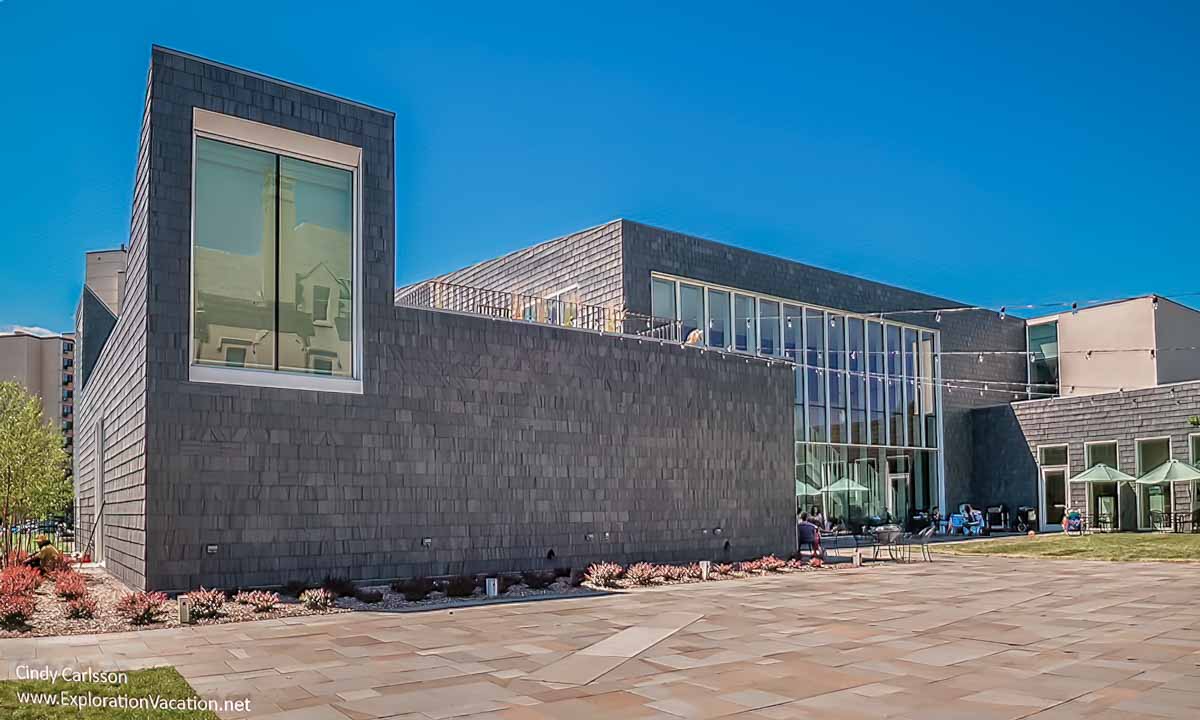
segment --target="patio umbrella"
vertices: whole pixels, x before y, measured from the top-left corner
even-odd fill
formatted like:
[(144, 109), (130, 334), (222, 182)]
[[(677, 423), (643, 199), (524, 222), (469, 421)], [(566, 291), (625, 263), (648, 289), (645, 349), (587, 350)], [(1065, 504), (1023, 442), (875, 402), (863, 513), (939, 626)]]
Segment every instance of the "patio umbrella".
[(849, 478), (841, 478), (822, 491), (829, 493), (834, 492), (842, 492), (846, 491), (855, 492), (867, 492), (868, 488)]
[(821, 492), (818, 488), (802, 480), (795, 480), (796, 488), (796, 496), (812, 496), (817, 495)]
[(1175, 459), (1171, 459), (1147, 472), (1135, 481), (1140, 485), (1155, 485), (1177, 481), (1193, 481), (1200, 480), (1200, 470), (1184, 462)]
[(1129, 482), (1134, 481), (1134, 477), (1104, 464), (1098, 464), (1073, 477), (1069, 480), (1093, 483), (1112, 482)]

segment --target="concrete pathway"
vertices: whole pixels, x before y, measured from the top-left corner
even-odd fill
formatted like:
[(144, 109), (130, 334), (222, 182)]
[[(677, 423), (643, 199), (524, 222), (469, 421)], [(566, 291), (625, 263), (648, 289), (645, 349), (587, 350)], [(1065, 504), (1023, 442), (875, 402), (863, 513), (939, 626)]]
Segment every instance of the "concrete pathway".
[(486, 718), (583, 720), (587, 718), (896, 718), (996, 720), (1078, 718), (1200, 718), (1200, 564), (1142, 564), (941, 557), (933, 564), (893, 565), (658, 589), (614, 596), (515, 604), (415, 614), (365, 613), (111, 635), (0, 641), (0, 657), (10, 673), (16, 663), (131, 668), (171, 664), (206, 698), (251, 698), (252, 716), (300, 720)]

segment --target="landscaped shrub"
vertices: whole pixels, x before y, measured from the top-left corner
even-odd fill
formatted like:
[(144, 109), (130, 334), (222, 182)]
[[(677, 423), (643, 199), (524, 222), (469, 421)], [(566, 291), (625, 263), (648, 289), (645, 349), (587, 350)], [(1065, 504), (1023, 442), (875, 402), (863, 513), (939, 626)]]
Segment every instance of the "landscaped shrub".
[(655, 579), (664, 575), (664, 570), (666, 566), (657, 566), (650, 563), (643, 562), (639, 562), (628, 567), (625, 573), (625, 577), (635, 585), (644, 586), (652, 584)]
[(279, 601), (279, 596), (276, 592), (262, 591), (244, 591), (236, 594), (233, 600), (237, 603), (251, 606), (255, 612), (267, 612), (275, 609)]
[(372, 604), (381, 602), (383, 598), (383, 593), (375, 590), (366, 590), (360, 589), (355, 592), (354, 597), (361, 602), (369, 604)]
[(97, 601), (89, 595), (83, 594), (68, 601), (66, 609), (66, 614), (68, 618), (77, 619), (85, 619), (94, 617), (97, 610)]
[(685, 578), (691, 580), (703, 580), (703, 572), (699, 563), (693, 563), (687, 565), (681, 566)]
[(552, 572), (526, 571), (522, 573), (522, 581), (527, 588), (534, 590), (544, 589), (553, 583), (559, 576)]
[(685, 582), (691, 578), (690, 571), (687, 566), (669, 565), (661, 565), (658, 570), (665, 581), (672, 582)]
[(406, 600), (410, 602), (416, 602), (425, 599), (434, 588), (434, 584), (432, 580), (424, 577), (417, 577), (392, 583), (391, 588), (394, 592), (403, 595)]
[(760, 559), (743, 561), (737, 564), (737, 570), (743, 573), (754, 574), (761, 572), (763, 569)]
[(31, 595), (41, 585), (42, 577), (39, 571), (31, 567), (20, 565), (11, 565), (0, 572), (0, 595)]
[(19, 594), (0, 594), (0, 628), (9, 629), (18, 629), (27, 624), (34, 614), (34, 600), (31, 595)]
[(312, 584), (306, 580), (291, 580), (286, 583), (283, 588), (284, 592), (289, 596), (299, 598), (304, 591), (311, 588)]
[(207, 590), (202, 587), (184, 596), (191, 602), (193, 616), (199, 618), (210, 618), (218, 616), (226, 600), (225, 592), (216, 589)]
[(158, 616), (165, 608), (168, 602), (167, 596), (161, 592), (152, 592), (140, 591), (125, 595), (118, 602), (116, 606), (117, 612), (134, 624), (149, 624), (158, 620)]
[(605, 562), (592, 564), (588, 569), (585, 578), (587, 582), (600, 587), (615, 587), (617, 581), (622, 575), (624, 570), (621, 565), (615, 563)]
[(735, 565), (728, 563), (721, 563), (712, 567), (717, 574), (723, 576), (733, 576), (736, 570)]
[(448, 597), (468, 597), (473, 595), (476, 585), (475, 579), (471, 576), (467, 575), (460, 575), (448, 579), (444, 584), (444, 590)]
[(12, 566), (18, 566), (23, 564), (29, 557), (29, 553), (20, 549), (13, 549), (3, 558), (3, 562), (1, 566), (6, 568)]
[(765, 572), (777, 572), (783, 569), (786, 565), (785, 561), (773, 555), (768, 555), (759, 559), (758, 561), (760, 569)]
[(300, 602), (306, 609), (313, 610), (322, 610), (330, 608), (333, 605), (336, 598), (332, 592), (323, 588), (314, 588), (302, 592), (299, 598)]
[(570, 578), (573, 573), (571, 567), (556, 567), (553, 571), (555, 578)]
[(68, 600), (72, 600), (85, 595), (87, 590), (85, 578), (80, 573), (69, 570), (57, 571), (53, 576), (53, 580), (55, 588), (55, 592), (58, 596)]
[(343, 577), (338, 577), (326, 576), (321, 584), (321, 588), (326, 590), (338, 597), (349, 597), (354, 596), (356, 589), (353, 582), (347, 578)]

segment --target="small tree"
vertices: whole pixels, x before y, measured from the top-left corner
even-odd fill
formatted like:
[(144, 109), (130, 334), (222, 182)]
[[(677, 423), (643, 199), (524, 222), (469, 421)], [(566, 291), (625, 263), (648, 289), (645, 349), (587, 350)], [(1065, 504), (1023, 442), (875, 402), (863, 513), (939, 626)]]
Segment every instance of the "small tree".
[(3, 381), (0, 385), (0, 520), (2, 524), (4, 556), (8, 556), (12, 548), (11, 528), (16, 523), (62, 511), (70, 503), (73, 493), (70, 481), (66, 475), (67, 458), (61, 435), (52, 424), (42, 422), (41, 401), (16, 383)]

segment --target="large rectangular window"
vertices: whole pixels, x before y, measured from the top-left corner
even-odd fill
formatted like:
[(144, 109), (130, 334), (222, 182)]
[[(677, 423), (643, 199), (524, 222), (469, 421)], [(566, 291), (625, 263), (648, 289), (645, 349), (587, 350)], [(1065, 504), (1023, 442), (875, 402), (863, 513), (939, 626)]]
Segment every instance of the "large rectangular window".
[(850, 442), (857, 444), (867, 444), (866, 372), (865, 339), (865, 322), (860, 318), (849, 317), (847, 321), (848, 374), (850, 417)]
[(729, 292), (709, 289), (708, 294), (708, 345), (715, 348), (728, 349), (730, 345), (729, 329), (730, 319), (730, 307)]
[(920, 406), (924, 422), (925, 442), (925, 447), (936, 447), (938, 438), (937, 404), (938, 374), (936, 368), (936, 340), (934, 334), (923, 330), (920, 334), (919, 366), (921, 377), (921, 401)]
[(886, 445), (886, 423), (884, 385), (884, 361), (883, 328), (879, 322), (868, 321), (867, 326), (867, 353), (870, 442), (877, 445)]
[(356, 174), (362, 151), (339, 143), (196, 109), (192, 120), (195, 132), (193, 176), (191, 380), (360, 392), (361, 334), (358, 269)]
[(917, 390), (918, 367), (917, 334), (915, 330), (906, 328), (903, 332), (905, 377), (905, 414), (908, 420), (908, 445), (917, 446), (922, 444), (922, 429), (920, 416), (919, 401), (920, 396)]
[(821, 442), (827, 439), (826, 427), (825, 394), (826, 375), (825, 364), (825, 316), (822, 311), (809, 308), (805, 310), (805, 352), (808, 430), (809, 441)]
[[(681, 338), (685, 341), (692, 342), (692, 333), (701, 331), (704, 324), (704, 291), (701, 287), (684, 283), (679, 283), (679, 297), (681, 329)], [(701, 344), (704, 339), (700, 338), (695, 344)]]
[(802, 362), (801, 354), (803, 331), (803, 316), (801, 307), (787, 304), (783, 304), (783, 346), (786, 357), (795, 362)]
[(887, 380), (886, 388), (888, 403), (888, 445), (902, 446), (907, 444), (905, 431), (906, 427), (904, 412), (902, 375), (903, 377), (903, 365), (901, 349), (901, 327), (893, 325), (886, 325), (886, 358)]
[[(1027, 336), (1029, 351), (1031, 355), (1030, 380), (1033, 384), (1032, 391), (1036, 393), (1058, 394), (1059, 383), (1058, 321), (1052, 321), (1028, 326)], [(1046, 396), (1034, 394), (1034, 398)]]
[(845, 317), (838, 315), (830, 315), (828, 333), (829, 390), (830, 424), (830, 443), (849, 443), (847, 410), (846, 375), (846, 354)]
[(735, 293), (734, 300), (734, 348), (739, 351), (748, 352), (754, 352), (757, 346), (755, 327), (756, 322), (755, 311), (755, 298)]
[(779, 347), (780, 303), (773, 301), (759, 300), (759, 352), (764, 355), (779, 355)]
[(652, 280), (651, 295), (651, 303), (653, 322), (655, 326), (667, 323), (672, 323), (677, 319), (676, 310), (675, 282), (656, 278)]

